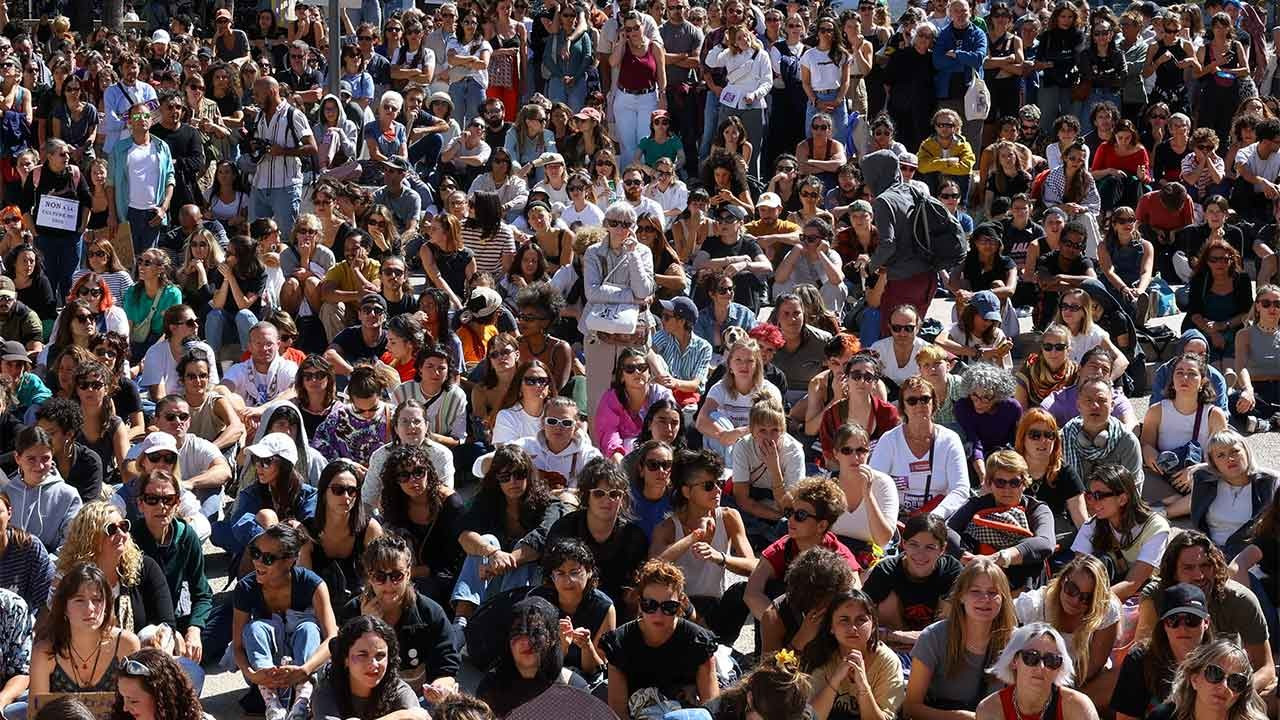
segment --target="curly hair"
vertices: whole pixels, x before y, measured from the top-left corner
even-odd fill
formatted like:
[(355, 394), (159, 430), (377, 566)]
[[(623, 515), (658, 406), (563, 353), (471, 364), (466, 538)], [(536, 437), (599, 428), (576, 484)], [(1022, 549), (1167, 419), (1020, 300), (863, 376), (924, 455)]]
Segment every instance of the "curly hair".
[[(68, 527), (66, 538), (58, 553), (58, 573), (64, 575), (79, 562), (97, 563), (97, 550), (105, 526), (114, 517), (125, 520), (123, 511), (107, 501), (93, 501), (83, 506), (72, 519)], [(140, 582), (142, 575), (143, 553), (129, 536), (117, 570), (122, 585), (133, 586)]]
[(685, 577), (683, 572), (677, 565), (655, 558), (644, 562), (637, 571), (634, 586), (638, 593), (643, 593), (644, 588), (650, 585), (657, 585), (669, 588), (683, 600), (685, 596), (684, 590), (685, 584)]
[(594, 489), (619, 490), (623, 492), (619, 508), (619, 518), (630, 519), (632, 498), (629, 488), (628, 478), (620, 467), (605, 457), (596, 457), (587, 463), (579, 472), (577, 479), (579, 495), (583, 500), (583, 507), (587, 506), (589, 493)]
[(713, 188), (717, 187), (715, 180), (715, 170), (723, 168), (730, 172), (729, 189), (735, 196), (748, 190), (748, 179), (745, 165), (739, 156), (730, 153), (722, 149), (713, 149), (703, 165), (702, 176), (702, 185), (707, 188)]
[(960, 390), (962, 396), (966, 397), (976, 392), (990, 392), (993, 396), (993, 401), (998, 403), (1014, 395), (1016, 388), (1016, 382), (1012, 372), (990, 363), (977, 362), (970, 365), (962, 376)]
[(800, 553), (787, 568), (785, 576), (787, 595), (791, 607), (798, 612), (805, 613), (823, 603), (838, 593), (846, 591), (854, 585), (854, 571), (844, 559), (834, 551), (819, 546), (810, 548)]
[[(812, 691), (809, 675), (801, 670), (795, 660), (781, 653), (764, 656), (758, 666), (737, 684), (721, 693), (720, 706), (722, 713), (721, 717), (747, 717), (747, 709), (754, 709), (761, 718), (797, 718), (805, 716), (805, 709)], [(748, 708), (748, 694), (751, 701)]]
[(122, 378), (130, 358), (128, 338), (121, 334), (113, 331), (109, 331), (94, 336), (89, 340), (88, 347), (97, 360), (97, 348), (105, 346), (114, 353), (115, 361), (111, 368), (117, 379)]
[(528, 308), (536, 308), (541, 311), (549, 318), (558, 318), (564, 308), (565, 302), (563, 297), (559, 291), (548, 282), (540, 282), (521, 289), (516, 293), (514, 305), (519, 309)]
[(425, 448), (421, 446), (398, 445), (391, 452), (384, 463), (380, 480), (382, 484), (381, 505), (384, 517), (389, 526), (409, 529), (412, 525), (409, 514), (410, 500), (400, 483), (400, 477), (409, 469), (420, 467), (425, 468), (425, 479), (426, 487), (424, 492), (431, 517), (436, 517), (443, 504), (441, 489), (444, 485)]
[[(157, 720), (201, 720), (204, 714), (199, 698), (185, 672), (169, 654), (157, 648), (145, 648), (130, 655), (121, 663), (118, 678), (130, 678), (139, 682), (154, 701)], [(124, 708), (124, 698), (117, 692), (110, 720), (133, 720), (134, 716)], [(131, 673), (125, 665), (130, 662), (135, 662), (146, 668), (147, 674)]]
[[(329, 641), (331, 659), (328, 672), (328, 685), (333, 693), (336, 706), (343, 718), (358, 717), (381, 717), (396, 710), (400, 682), (399, 671), (399, 646), (396, 631), (382, 619), (369, 615), (359, 615), (347, 621)], [(348, 666), (348, 656), (355, 643), (367, 633), (374, 633), (386, 644), (389, 658), (383, 676), (371, 691), (366, 712), (362, 714), (356, 712)]]
[(582, 540), (572, 537), (562, 537), (553, 542), (544, 550), (541, 560), (544, 582), (547, 587), (554, 587), (553, 574), (560, 566), (567, 562), (576, 562), (588, 576), (585, 589), (587, 593), (597, 587), (599, 578), (594, 554), (585, 544)]
[(815, 476), (800, 480), (793, 492), (793, 501), (801, 501), (806, 502), (813, 506), (818, 520), (825, 521), (830, 525), (836, 521), (847, 509), (847, 500), (844, 492), (836, 482), (828, 478)]
[(507, 444), (498, 448), (495, 452), (488, 471), (481, 480), (479, 489), (473, 501), (473, 508), (485, 508), (494, 516), (501, 516), (505, 511), (507, 500), (501, 488), (499, 477), (511, 473), (523, 473), (527, 476), (525, 493), (519, 502), (520, 521), (523, 527), (531, 529), (539, 525), (552, 498), (546, 484), (534, 467), (533, 460), (525, 450), (513, 444)]
[(1181, 554), (1185, 551), (1194, 548), (1200, 548), (1213, 567), (1210, 590), (1205, 593), (1209, 601), (1215, 605), (1225, 599), (1227, 583), (1231, 576), (1227, 559), (1220, 548), (1205, 534), (1198, 530), (1189, 529), (1176, 534), (1170, 538), (1160, 562), (1158, 594), (1179, 583), (1177, 572)]

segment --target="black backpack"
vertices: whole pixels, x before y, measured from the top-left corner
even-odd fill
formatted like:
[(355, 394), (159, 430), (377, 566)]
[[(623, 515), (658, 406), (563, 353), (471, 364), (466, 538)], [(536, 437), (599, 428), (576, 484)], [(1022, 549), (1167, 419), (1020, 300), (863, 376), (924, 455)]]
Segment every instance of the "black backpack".
[(969, 250), (968, 238), (959, 221), (938, 199), (909, 187), (908, 191), (912, 197), (913, 205), (910, 215), (913, 246), (916, 254), (921, 258), (935, 271), (950, 270), (960, 266)]

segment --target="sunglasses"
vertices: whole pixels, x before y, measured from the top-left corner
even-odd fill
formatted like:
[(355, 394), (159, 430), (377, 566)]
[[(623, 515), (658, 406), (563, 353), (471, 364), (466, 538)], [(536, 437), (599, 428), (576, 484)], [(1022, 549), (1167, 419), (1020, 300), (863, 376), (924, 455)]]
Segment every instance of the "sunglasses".
[(152, 677), (152, 670), (137, 660), (127, 657), (121, 667), (124, 674), (131, 677), (144, 677), (148, 678)]
[(960, 195), (959, 193), (940, 193), (939, 195), (940, 199), (959, 199)]
[(1023, 483), (1022, 478), (1004, 478), (992, 477), (989, 482), (992, 486), (999, 489), (1012, 489), (1021, 487)]
[(635, 374), (647, 372), (649, 368), (647, 364), (629, 364), (622, 367), (623, 372), (627, 374)]
[(507, 347), (506, 348), (498, 349), (492, 351), (487, 355), (491, 359), (495, 359), (504, 358), (511, 355), (516, 352), (515, 348)]
[(526, 376), (522, 381), (525, 386), (536, 387), (544, 387), (548, 386), (550, 382), (550, 378), (546, 377), (532, 376)]
[(103, 295), (101, 288), (81, 288), (77, 293), (77, 297), (84, 297), (88, 296), (95, 297), (102, 297)]
[(171, 507), (177, 504), (179, 500), (178, 494), (158, 494), (144, 493), (141, 498), (142, 501), (145, 505), (153, 507), (160, 505), (167, 507)]
[(92, 391), (101, 390), (105, 387), (105, 383), (98, 381), (86, 381), (78, 384), (78, 389), (83, 390), (88, 390)]
[(641, 612), (645, 614), (655, 614), (660, 611), (664, 614), (670, 617), (674, 617), (679, 613), (681, 606), (679, 602), (674, 600), (660, 601), (645, 597), (642, 597), (639, 602)]
[(1225, 680), (1228, 689), (1237, 694), (1245, 692), (1251, 684), (1251, 677), (1244, 673), (1227, 673), (1221, 666), (1214, 664), (1209, 664), (1204, 669), (1202, 674), (1205, 680), (1212, 684), (1220, 684)]
[(312, 372), (305, 372), (301, 374), (304, 381), (321, 381), (329, 379), (327, 373), (320, 371), (316, 371)]
[(1086, 499), (1094, 500), (1095, 502), (1124, 495), (1124, 493), (1116, 491), (1086, 491), (1083, 494)]
[(406, 573), (398, 570), (394, 571), (380, 571), (374, 570), (369, 572), (370, 579), (377, 584), (393, 583), (397, 584), (403, 581), (406, 577)]
[(1042, 664), (1046, 669), (1055, 670), (1063, 666), (1064, 659), (1061, 654), (1049, 652), (1042, 653), (1039, 651), (1031, 649), (1023, 649), (1018, 654), (1023, 664), (1029, 667), (1036, 667)]
[(922, 396), (904, 397), (903, 400), (905, 404), (914, 407), (923, 404), (929, 404), (933, 402), (933, 396), (931, 395)]
[(1280, 301), (1274, 300), (1265, 299), (1261, 299), (1256, 302), (1261, 308), (1266, 309), (1271, 309), (1276, 307), (1280, 307)]
[(255, 562), (260, 563), (264, 566), (269, 567), (279, 560), (287, 559), (286, 555), (262, 552), (256, 545), (251, 545), (248, 550), (250, 557)]
[(1042, 343), (1042, 349), (1046, 352), (1064, 352), (1068, 347), (1068, 343)]
[(512, 482), (519, 482), (526, 481), (530, 474), (524, 470), (514, 470), (509, 472), (503, 473), (497, 476), (499, 483), (504, 484)]
[(403, 483), (413, 481), (421, 481), (426, 478), (428, 470), (426, 465), (407, 469), (399, 473), (397, 477), (398, 482)]
[(866, 446), (860, 446), (856, 447), (850, 446), (844, 446), (839, 449), (839, 453), (844, 456), (853, 456), (851, 455), (863, 456), (869, 454), (870, 448)]
[(128, 519), (123, 519), (117, 522), (109, 522), (103, 525), (103, 533), (108, 537), (113, 537), (118, 534), (129, 534), (132, 525)]
[(797, 522), (804, 522), (812, 518), (817, 519), (817, 514), (803, 509), (789, 508), (783, 511), (783, 517), (789, 520), (793, 519)]
[(154, 463), (161, 463), (169, 465), (175, 465), (178, 460), (177, 454), (169, 451), (163, 451), (159, 452), (146, 454), (147, 459)]
[(253, 459), (253, 463), (260, 468), (266, 468), (271, 466), (275, 460), (275, 456), (267, 457), (257, 457), (256, 455)]
[(1076, 583), (1070, 579), (1066, 579), (1063, 584), (1063, 592), (1068, 596), (1085, 604), (1090, 604), (1094, 595), (1092, 591), (1087, 593), (1080, 589)]
[(1031, 430), (1026, 433), (1026, 438), (1032, 441), (1036, 441), (1056, 439), (1058, 433), (1050, 431)]
[(634, 227), (632, 222), (625, 220), (605, 220), (605, 225), (607, 228), (618, 229), (628, 229)]
[[(645, 461), (645, 468), (651, 472), (666, 471), (670, 471), (673, 466), (673, 461), (669, 460), (656, 460), (650, 459)], [(713, 484), (709, 480), (707, 484)]]
[(603, 500), (607, 498), (611, 500), (620, 501), (623, 497), (624, 491), (617, 489), (608, 490), (601, 488), (595, 488), (590, 491), (590, 496), (597, 500)]
[(879, 377), (875, 372), (861, 371), (851, 371), (845, 376), (850, 380), (857, 382), (873, 382), (878, 381)]
[(331, 494), (341, 497), (344, 496), (355, 498), (359, 496), (360, 492), (360, 488), (355, 485), (330, 485), (328, 489)]
[(1211, 264), (1225, 264), (1229, 262), (1230, 258), (1224, 255), (1220, 255), (1207, 258), (1207, 262)]
[(1204, 623), (1204, 619), (1197, 615), (1189, 613), (1178, 613), (1162, 619), (1166, 628), (1173, 629), (1184, 626), (1190, 629), (1194, 629), (1199, 627)]

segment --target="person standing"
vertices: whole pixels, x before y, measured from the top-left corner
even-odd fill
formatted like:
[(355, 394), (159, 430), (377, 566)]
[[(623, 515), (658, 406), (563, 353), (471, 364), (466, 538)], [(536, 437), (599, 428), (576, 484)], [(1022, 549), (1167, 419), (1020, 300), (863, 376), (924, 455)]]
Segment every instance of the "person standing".
[(151, 119), (150, 105), (145, 102), (136, 102), (128, 111), (130, 136), (114, 141), (110, 158), (111, 178), (108, 186), (109, 204), (108, 228), (110, 236), (114, 237), (119, 223), (123, 220), (129, 223), (135, 257), (141, 257), (144, 251), (156, 246), (161, 233), (166, 225), (175, 185), (174, 167), (169, 145), (150, 133)]
[[(78, 266), (80, 238), (84, 231), (91, 209), (92, 197), (87, 184), (78, 169), (70, 165), (71, 149), (67, 142), (51, 137), (45, 144), (45, 163), (27, 176), (19, 206), (26, 210), (25, 223), (36, 230), (36, 245), (44, 259), (44, 266), (56, 297), (63, 298), (70, 294), (72, 276)], [(53, 207), (46, 207), (45, 198), (61, 198), (61, 207), (74, 206), (69, 216), (53, 217)]]
[(170, 205), (169, 223), (177, 224), (179, 209), (189, 204), (195, 204), (201, 206), (205, 204), (198, 182), (207, 165), (202, 134), (193, 126), (182, 121), (187, 105), (180, 91), (165, 90), (160, 99), (161, 120), (152, 127), (152, 134), (166, 142), (174, 159), (174, 188), (173, 201)]
[(669, 0), (667, 8), (667, 21), (659, 28), (664, 47), (668, 85), (667, 99), (674, 126), (672, 132), (682, 138), (685, 153), (687, 174), (696, 174), (699, 159), (698, 144), (700, 129), (699, 105), (697, 100), (699, 83), (695, 73), (700, 68), (699, 51), (703, 42), (703, 32), (685, 18), (690, 0)]
[(625, 40), (614, 45), (609, 63), (613, 79), (614, 95), (611, 105), (618, 137), (619, 158), (633, 158), (647, 126), (648, 120), (654, 109), (666, 109), (666, 93), (667, 87), (665, 55), (660, 43), (652, 40), (643, 33), (642, 14), (633, 11), (621, 17), (622, 34)]
[(102, 129), (105, 147), (113, 147), (116, 142), (130, 136), (132, 124), (128, 117), (134, 106), (140, 104), (145, 105), (149, 114), (152, 105), (157, 99), (157, 93), (151, 85), (139, 80), (140, 59), (135, 55), (126, 55), (120, 61), (121, 80), (105, 89), (102, 102), (103, 110)]
[[(868, 272), (877, 275), (885, 272), (888, 276), (879, 307), (890, 309), (906, 304), (915, 307), (922, 316), (932, 301), (937, 286), (937, 272), (916, 250), (910, 214), (915, 203), (912, 191), (902, 185), (898, 157), (890, 150), (879, 150), (866, 156), (862, 164), (866, 186), (874, 196), (872, 203), (874, 224), (880, 235), (878, 246), (867, 264)], [(881, 322), (880, 337), (888, 337), (891, 312), (883, 312)]]
[(263, 217), (271, 217), (276, 220), (282, 237), (288, 237), (299, 214), (303, 181), (301, 157), (317, 153), (315, 139), (305, 114), (295, 109), (280, 97), (280, 84), (273, 78), (261, 77), (253, 85), (254, 99), (261, 110), (254, 138), (265, 146), (264, 154), (258, 162), (251, 192), (250, 222)]
[[(965, 117), (965, 96), (976, 73), (980, 73), (988, 53), (988, 43), (987, 34), (971, 22), (971, 11), (968, 0), (950, 0), (947, 7), (950, 23), (941, 29), (933, 49), (933, 63), (936, 70), (934, 77), (934, 87), (940, 108), (950, 109)], [(963, 134), (971, 147), (981, 147), (982, 118), (966, 118), (963, 124)]]

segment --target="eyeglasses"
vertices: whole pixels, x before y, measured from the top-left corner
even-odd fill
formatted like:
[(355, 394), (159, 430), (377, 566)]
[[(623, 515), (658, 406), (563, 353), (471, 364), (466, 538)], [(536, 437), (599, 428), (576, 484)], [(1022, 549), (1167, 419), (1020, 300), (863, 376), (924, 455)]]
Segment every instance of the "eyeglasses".
[(385, 314), (383, 308), (377, 305), (370, 304), (360, 308), (360, 311), (370, 315), (379, 316)]
[(647, 364), (629, 364), (622, 367), (623, 372), (627, 374), (635, 374), (647, 372), (649, 368)]
[(129, 534), (132, 525), (128, 519), (123, 519), (116, 522), (109, 522), (105, 524), (102, 529), (104, 534), (108, 537), (113, 537), (118, 534)]
[(126, 658), (121, 668), (126, 676), (137, 677), (152, 677), (152, 670), (137, 660), (130, 658)]
[(673, 466), (673, 461), (669, 460), (659, 460), (649, 459), (644, 462), (645, 468), (651, 472), (666, 471), (670, 471)]
[(851, 455), (863, 456), (869, 454), (870, 448), (866, 446), (860, 446), (856, 447), (850, 446), (844, 446), (839, 449), (839, 453), (844, 456), (853, 456)]
[(553, 570), (551, 574), (554, 581), (558, 581), (571, 580), (575, 582), (581, 581), (587, 574), (581, 567), (570, 571)]
[(607, 228), (616, 229), (628, 229), (634, 227), (632, 222), (625, 220), (611, 220), (607, 219), (604, 224)]
[(1111, 498), (1117, 497), (1123, 495), (1124, 493), (1116, 491), (1086, 491), (1083, 494), (1086, 499), (1090, 499), (1096, 502)]
[(88, 390), (92, 391), (101, 390), (105, 387), (105, 383), (100, 381), (86, 381), (78, 383), (78, 389), (83, 390)]
[(811, 125), (811, 129), (816, 130), (830, 130), (832, 126), (830, 124), (822, 123), (816, 123)]
[(1126, 225), (1131, 225), (1136, 222), (1136, 218), (1132, 217), (1113, 217), (1111, 221), (1115, 224)]
[(1190, 613), (1178, 613), (1162, 619), (1164, 624), (1168, 629), (1176, 629), (1182, 626), (1192, 629), (1198, 628), (1204, 623), (1204, 619), (1197, 615)]
[(328, 379), (328, 374), (322, 371), (311, 371), (302, 373), (302, 378), (304, 382), (315, 381), (324, 381)]
[[(635, 187), (643, 185), (643, 181), (639, 179), (634, 178), (630, 179), (624, 180), (624, 186), (629, 187)], [(616, 227), (615, 225), (611, 225), (611, 227)]]
[(1066, 343), (1043, 343), (1041, 347), (1046, 352), (1062, 352), (1066, 350), (1069, 345)]
[(544, 425), (551, 428), (560, 427), (567, 429), (575, 428), (576, 420), (572, 418), (565, 418), (545, 417), (543, 420)]
[(655, 614), (660, 611), (671, 618), (678, 614), (681, 608), (681, 604), (677, 601), (673, 600), (660, 601), (650, 598), (642, 597), (639, 602), (641, 612), (648, 615)]
[(516, 352), (515, 348), (511, 347), (503, 347), (505, 348), (496, 349), (488, 353), (488, 359), (499, 359), (507, 357)]
[(866, 371), (855, 371), (857, 370), (847, 373), (846, 378), (855, 382), (876, 382), (879, 378), (877, 373)]
[(534, 313), (521, 313), (516, 316), (519, 321), (530, 322), (545, 321), (548, 319), (542, 315)]
[(922, 404), (929, 404), (933, 402), (933, 395), (925, 395), (923, 396), (904, 397), (903, 400), (905, 404), (913, 407)]
[(171, 507), (177, 504), (180, 497), (176, 494), (158, 494), (144, 493), (141, 498), (142, 501), (145, 505), (153, 507), (160, 505), (167, 507)]
[(248, 550), (251, 560), (264, 566), (269, 567), (278, 561), (288, 559), (286, 555), (263, 552), (255, 545), (250, 545)]
[(1025, 436), (1028, 440), (1034, 441), (1038, 441), (1056, 439), (1058, 434), (1056, 432), (1039, 430), (1029, 430)]
[(1006, 478), (992, 477), (989, 482), (994, 487), (1000, 489), (1012, 489), (1021, 487), (1024, 481), (1020, 478)]
[(385, 267), (380, 270), (382, 275), (390, 277), (400, 277), (405, 274), (405, 270), (400, 268), (389, 268)]
[(804, 522), (810, 519), (817, 519), (817, 514), (803, 509), (787, 508), (782, 513), (783, 517), (789, 520), (794, 520), (797, 522)]
[(400, 472), (397, 477), (398, 482), (403, 483), (413, 481), (423, 481), (426, 477), (429, 469), (425, 466), (417, 466), (419, 467), (408, 468)]
[(1204, 669), (1202, 673), (1204, 679), (1211, 684), (1221, 684), (1225, 679), (1227, 688), (1232, 692), (1237, 694), (1245, 692), (1251, 684), (1251, 677), (1244, 673), (1227, 673), (1221, 666), (1214, 664), (1209, 664)]
[(593, 499), (600, 500), (608, 499), (617, 501), (621, 500), (624, 494), (623, 490), (615, 489), (608, 490), (601, 488), (594, 488), (590, 491), (590, 495)]
[(527, 376), (522, 379), (523, 385), (533, 387), (547, 387), (550, 383), (550, 378), (543, 376)]
[(331, 494), (341, 497), (344, 496), (354, 498), (358, 497), (361, 491), (359, 487), (355, 485), (341, 485), (331, 484), (328, 489)]
[(1064, 659), (1061, 654), (1049, 652), (1042, 653), (1033, 649), (1024, 649), (1019, 652), (1019, 656), (1023, 664), (1029, 667), (1036, 667), (1043, 664), (1046, 669), (1055, 670), (1063, 666)]
[(671, 121), (667, 118), (657, 118), (652, 122), (656, 125), (669, 125)]
[(801, 196), (807, 198), (820, 198), (820, 192), (809, 191), (801, 192)]

